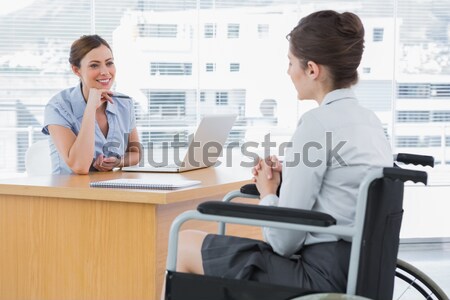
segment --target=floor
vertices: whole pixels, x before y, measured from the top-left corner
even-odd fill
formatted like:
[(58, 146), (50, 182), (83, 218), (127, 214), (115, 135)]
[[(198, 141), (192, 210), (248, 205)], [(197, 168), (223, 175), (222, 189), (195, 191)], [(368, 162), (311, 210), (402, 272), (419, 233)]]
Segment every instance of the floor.
[[(411, 243), (401, 243), (399, 251), (399, 257), (413, 265), (430, 277), (441, 287), (448, 296), (450, 296), (450, 244), (449, 240), (444, 242), (433, 242)], [(412, 300), (416, 298), (412, 296), (400, 298), (403, 299), (408, 299)], [(396, 290), (394, 299), (398, 299), (399, 294)], [(418, 299), (424, 299), (419, 297)]]

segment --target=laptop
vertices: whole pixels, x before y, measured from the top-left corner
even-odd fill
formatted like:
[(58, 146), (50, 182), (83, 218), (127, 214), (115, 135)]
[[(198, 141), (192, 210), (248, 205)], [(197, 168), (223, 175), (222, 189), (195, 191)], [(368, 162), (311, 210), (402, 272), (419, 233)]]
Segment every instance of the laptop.
[(208, 167), (214, 165), (221, 154), (225, 143), (233, 125), (237, 117), (235, 114), (222, 114), (220, 115), (207, 115), (203, 117), (192, 139), (190, 139), (188, 147), (183, 160), (177, 164), (155, 165), (147, 163), (143, 166), (138, 165), (125, 167), (122, 168), (123, 171), (136, 172), (157, 172), (178, 173)]

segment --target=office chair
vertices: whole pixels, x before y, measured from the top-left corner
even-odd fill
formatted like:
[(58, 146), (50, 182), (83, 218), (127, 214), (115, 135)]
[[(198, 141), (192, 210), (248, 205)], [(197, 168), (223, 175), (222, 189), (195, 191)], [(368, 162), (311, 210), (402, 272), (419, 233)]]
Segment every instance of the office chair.
[(25, 154), (25, 166), (28, 176), (41, 175), (47, 175), (52, 173), (52, 167), (50, 155), (50, 150), (48, 142), (48, 138), (43, 140), (40, 140), (32, 144), (27, 150)]
[(427, 172), (395, 168), (381, 168), (371, 171), (363, 180), (359, 188), (354, 227), (337, 226), (335, 218), (327, 214), (305, 210), (227, 202), (230, 197), (245, 197), (249, 194), (254, 194), (255, 185), (244, 185), (239, 192), (232, 192), (225, 197), (225, 202), (211, 201), (200, 204), (196, 210), (184, 212), (173, 221), (169, 236), (169, 245), (167, 262), (165, 298), (169, 300), (188, 299), (247, 299), (269, 300), (288, 299), (323, 291), (311, 291), (300, 288), (263, 283), (176, 272), (178, 233), (182, 223), (192, 219), (219, 222), (219, 233), (223, 233), (225, 223), (229, 223), (300, 230), (333, 234), (349, 238), (352, 242), (346, 294), (357, 295), (373, 299), (392, 299), (393, 287), (399, 242), (399, 235), (403, 211), (402, 207), (404, 182), (410, 180), (427, 184)]

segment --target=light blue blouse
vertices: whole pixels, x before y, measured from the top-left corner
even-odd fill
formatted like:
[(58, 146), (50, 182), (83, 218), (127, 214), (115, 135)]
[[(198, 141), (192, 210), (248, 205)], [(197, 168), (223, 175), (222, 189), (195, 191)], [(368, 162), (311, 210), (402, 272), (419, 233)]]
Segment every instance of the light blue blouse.
[[(95, 152), (91, 154), (94, 161), (98, 155), (103, 154), (103, 147), (105, 144), (108, 150), (123, 155), (127, 147), (129, 135), (136, 125), (133, 103), (132, 98), (121, 98), (113, 97), (114, 104), (107, 103), (106, 114), (109, 126), (107, 137), (104, 136), (97, 122), (95, 128)], [(81, 85), (78, 86), (66, 89), (60, 92), (53, 97), (45, 107), (44, 118), (44, 126), (42, 130), (44, 134), (49, 135), (48, 125), (59, 125), (68, 128), (77, 136), (81, 128), (82, 119), (86, 107), (86, 103), (82, 94)], [(57, 150), (51, 138), (50, 140), (50, 148), (53, 174), (73, 174), (72, 170), (69, 168)]]
[[(391, 167), (393, 163), (392, 152), (381, 123), (373, 112), (360, 106), (352, 89), (337, 89), (326, 95), (320, 106), (305, 113), (301, 118), (292, 139), (292, 147), (287, 149), (283, 167), (280, 196), (268, 195), (260, 201), (260, 205), (270, 205), (311, 210), (330, 214), (336, 219), (338, 225), (351, 226), (354, 222), (357, 196), (360, 183), (370, 169), (378, 167)], [(265, 240), (272, 246), (275, 252), (288, 257), (299, 250), (302, 246), (316, 243), (337, 241), (339, 237), (330, 235), (270, 228), (264, 228), (263, 232)], [(333, 154), (336, 149), (337, 153)]]

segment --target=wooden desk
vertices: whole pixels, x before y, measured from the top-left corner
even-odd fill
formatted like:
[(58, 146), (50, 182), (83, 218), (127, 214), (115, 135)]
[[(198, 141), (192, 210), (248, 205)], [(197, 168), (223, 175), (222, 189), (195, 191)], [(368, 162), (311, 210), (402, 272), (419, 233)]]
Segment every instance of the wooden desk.
[[(221, 199), (222, 195), (250, 181), (250, 169), (218, 167), (177, 174), (127, 173), (123, 172), (98, 173), (82, 176), (55, 176), (27, 177), (0, 181), (0, 299), (158, 299), (165, 270), (168, 229), (174, 217), (182, 211), (193, 208), (204, 199)], [(121, 177), (150, 179), (158, 177), (180, 178), (202, 180), (202, 185), (176, 191), (156, 191), (89, 188), (89, 182)], [(215, 232), (217, 226), (211, 223), (192, 223), (187, 226)], [(246, 233), (236, 227), (242, 236), (251, 236), (258, 233), (254, 228)]]

